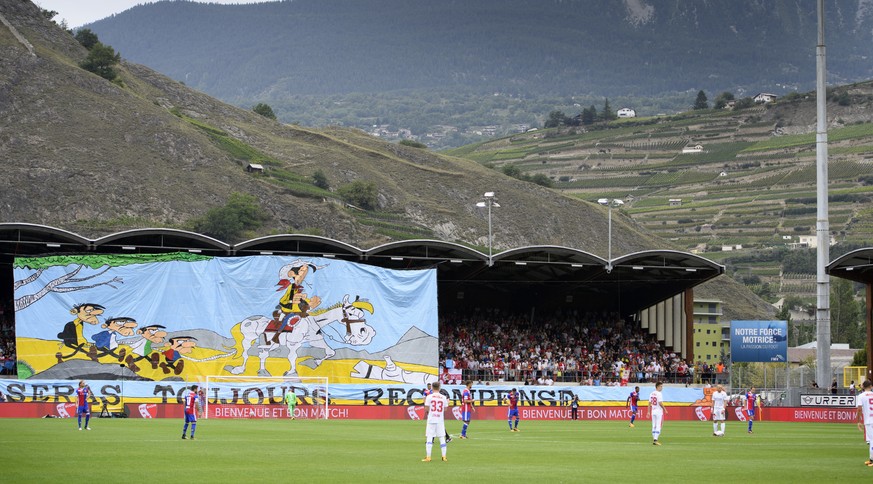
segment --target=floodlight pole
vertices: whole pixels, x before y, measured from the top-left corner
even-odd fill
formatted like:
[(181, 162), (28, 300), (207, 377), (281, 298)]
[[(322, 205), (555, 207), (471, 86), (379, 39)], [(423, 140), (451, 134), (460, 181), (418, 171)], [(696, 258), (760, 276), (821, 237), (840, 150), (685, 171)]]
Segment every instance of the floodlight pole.
[(500, 206), (497, 202), (494, 192), (486, 192), (483, 196), (484, 200), (477, 203), (476, 207), (483, 208), (487, 207), (488, 229), (488, 265), (490, 268), (493, 264), (492, 251), (492, 207), (499, 208)]
[(621, 206), (624, 202), (618, 199), (610, 199), (602, 198), (598, 200), (599, 204), (607, 206), (608, 210), (608, 260), (606, 269), (609, 274), (613, 269), (612, 262), (612, 210), (613, 206)]
[(817, 296), (816, 319), (816, 334), (817, 338), (816, 355), (816, 379), (821, 388), (826, 388), (831, 381), (831, 357), (830, 282), (825, 269), (829, 261), (829, 247), (828, 190), (828, 152), (826, 94), (826, 57), (824, 31), (824, 0), (817, 0), (818, 20), (818, 40), (816, 50), (816, 90), (817, 112), (816, 147), (817, 187), (817, 271), (816, 290)]

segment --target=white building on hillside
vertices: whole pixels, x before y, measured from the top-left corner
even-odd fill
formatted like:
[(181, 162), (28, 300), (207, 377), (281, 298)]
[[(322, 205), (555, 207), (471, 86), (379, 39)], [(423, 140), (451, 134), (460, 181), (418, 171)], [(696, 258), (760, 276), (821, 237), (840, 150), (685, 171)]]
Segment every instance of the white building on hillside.
[(778, 97), (777, 95), (770, 93), (766, 93), (762, 92), (757, 94), (753, 99), (755, 103), (767, 103), (774, 102)]
[(635, 110), (634, 110), (630, 108), (622, 108), (617, 111), (617, 117), (620, 118), (631, 118), (636, 117), (636, 115)]

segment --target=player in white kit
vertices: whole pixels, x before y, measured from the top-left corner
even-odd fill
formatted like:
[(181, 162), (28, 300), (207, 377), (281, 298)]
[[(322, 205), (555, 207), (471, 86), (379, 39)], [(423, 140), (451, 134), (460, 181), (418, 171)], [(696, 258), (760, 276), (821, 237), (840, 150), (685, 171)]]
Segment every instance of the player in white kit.
[[(713, 436), (723, 436), (725, 432), (726, 408), (728, 397), (722, 385), (718, 385), (715, 392), (712, 395), (713, 407), (712, 411), (713, 429)], [(718, 427), (720, 423), (720, 432)]]
[(649, 403), (652, 425), (653, 445), (660, 445), (662, 444), (658, 441), (661, 431), (662, 424), (664, 416), (667, 412), (663, 404), (663, 398), (661, 391), (664, 383), (661, 382), (656, 383), (655, 391), (651, 392), (649, 396)]
[(430, 463), (434, 438), (439, 438), (442, 457), (442, 461), (447, 461), (446, 453), (447, 449), (445, 436), (446, 434), (445, 429), (444, 414), (448, 407), (448, 400), (444, 395), (440, 393), (440, 383), (436, 382), (432, 384), (433, 392), (426, 397), (424, 404), (427, 416), (426, 439), (426, 458), (421, 461)]
[(866, 431), (866, 435), (870, 442), (868, 443), (869, 449), (868, 459), (865, 463), (866, 466), (873, 467), (873, 438), (870, 437), (873, 435), (873, 383), (869, 380), (865, 380), (862, 385), (863, 392), (855, 397), (858, 410), (858, 426), (859, 430)]

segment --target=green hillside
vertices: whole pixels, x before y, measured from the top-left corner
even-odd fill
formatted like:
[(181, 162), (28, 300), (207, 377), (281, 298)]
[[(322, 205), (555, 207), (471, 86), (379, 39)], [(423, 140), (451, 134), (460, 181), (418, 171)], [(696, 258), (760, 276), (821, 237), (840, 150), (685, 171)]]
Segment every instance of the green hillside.
[[(729, 268), (741, 271), (739, 278), (755, 284), (770, 283), (777, 293), (807, 296), (814, 293), (815, 263), (786, 268), (779, 259), (789, 250), (810, 251), (802, 248), (807, 238), (816, 236), (815, 96), (806, 95), (746, 109), (694, 111), (671, 117), (623, 119), (586, 128), (566, 127), (529, 132), (460, 148), (450, 152), (501, 171), (510, 165), (528, 175), (543, 174), (553, 181), (556, 191), (591, 202), (603, 197), (624, 199), (625, 205), (619, 210), (641, 226), (684, 249), (727, 263)], [(873, 245), (873, 82), (832, 88), (832, 99), (845, 92), (842, 102), (829, 102), (829, 224), (836, 245), (830, 249), (832, 256), (856, 247)], [(701, 152), (683, 153), (683, 147), (703, 146)], [(753, 264), (746, 259), (749, 254), (759, 254), (759, 260)]]

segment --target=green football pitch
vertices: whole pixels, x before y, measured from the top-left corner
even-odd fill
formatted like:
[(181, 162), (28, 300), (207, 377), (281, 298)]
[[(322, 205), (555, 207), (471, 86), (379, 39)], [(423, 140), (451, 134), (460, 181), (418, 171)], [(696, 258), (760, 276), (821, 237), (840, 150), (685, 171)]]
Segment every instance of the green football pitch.
[[(509, 432), (505, 421), (472, 421), (467, 441), (456, 438), (448, 446), (448, 463), (439, 460), (439, 445), (434, 445), (434, 462), (424, 463), (424, 423), (420, 421), (308, 420), (200, 420), (195, 440), (182, 440), (180, 419), (91, 419), (91, 431), (77, 431), (75, 419), (0, 419), (0, 441), (2, 445), (0, 481), (7, 483), (32, 482), (249, 482), (366, 483), (429, 481), (439, 480), (477, 482), (621, 482), (626, 483), (691, 482), (873, 482), (873, 468), (866, 467), (867, 449), (860, 432), (851, 424), (828, 424), (756, 422), (753, 435), (748, 435), (744, 424), (729, 421), (726, 437), (713, 437), (711, 423), (665, 421), (661, 439), (663, 446), (652, 446), (649, 420), (639, 421), (635, 429), (620, 421), (522, 421), (519, 433)], [(451, 420), (448, 431), (456, 436), (461, 425)]]

